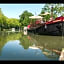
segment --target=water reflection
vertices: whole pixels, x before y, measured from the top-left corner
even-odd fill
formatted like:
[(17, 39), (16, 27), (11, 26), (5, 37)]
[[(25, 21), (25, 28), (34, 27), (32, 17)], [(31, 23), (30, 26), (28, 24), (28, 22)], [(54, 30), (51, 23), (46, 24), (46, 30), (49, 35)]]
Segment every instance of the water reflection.
[(20, 44), (19, 46), (20, 41), (18, 40), (14, 40), (16, 41), (9, 41), (2, 49), (2, 55), (0, 56), (0, 60), (48, 60), (50, 59), (46, 58), (47, 57), (43, 55), (41, 50), (40, 49), (34, 50), (30, 48), (26, 49), (28, 50), (24, 49)]
[[(56, 49), (61, 50), (61, 49), (63, 45), (63, 43), (62, 41), (60, 37), (55, 37), (57, 38), (50, 36), (45, 36), (33, 35), (31, 34), (27, 36), (23, 36), (23, 34), (19, 33), (0, 33), (0, 60), (58, 60), (58, 56), (54, 51), (53, 53), (52, 49)], [(61, 42), (62, 42), (60, 45), (57, 43), (56, 42)], [(55, 42), (55, 39), (57, 41)], [(59, 38), (59, 41), (58, 40)], [(61, 47), (58, 47), (59, 46)]]
[[(35, 41), (37, 41), (35, 42), (37, 46), (39, 45), (39, 46), (43, 46), (44, 48), (47, 48), (51, 50), (53, 49), (61, 51), (63, 47), (64, 48), (64, 38), (62, 39), (62, 37), (61, 36), (44, 36), (44, 35), (32, 35), (30, 34), (31, 37), (32, 37), (32, 39), (34, 39)], [(37, 42), (37, 43), (36, 42)]]
[(11, 40), (18, 40), (20, 37), (21, 36), (20, 33), (9, 33), (11, 34), (4, 32), (0, 32), (0, 54), (1, 56), (1, 52), (4, 45), (5, 46), (6, 43)]

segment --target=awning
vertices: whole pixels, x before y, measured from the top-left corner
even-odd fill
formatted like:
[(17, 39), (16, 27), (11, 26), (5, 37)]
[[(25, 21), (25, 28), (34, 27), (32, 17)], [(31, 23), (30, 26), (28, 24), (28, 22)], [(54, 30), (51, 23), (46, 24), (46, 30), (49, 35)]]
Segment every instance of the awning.
[(28, 18), (35, 19), (42, 19), (44, 17), (38, 16), (31, 16)]

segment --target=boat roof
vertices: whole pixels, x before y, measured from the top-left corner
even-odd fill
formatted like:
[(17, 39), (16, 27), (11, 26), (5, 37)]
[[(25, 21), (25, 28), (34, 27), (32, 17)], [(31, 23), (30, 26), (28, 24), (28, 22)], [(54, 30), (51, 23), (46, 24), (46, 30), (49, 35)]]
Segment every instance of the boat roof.
[(44, 17), (38, 16), (31, 16), (28, 18), (35, 19), (42, 19)]
[(48, 21), (44, 24), (50, 24), (59, 22), (63, 22), (64, 21), (64, 17), (62, 16), (58, 17), (54, 20)]
[(59, 16), (61, 17), (58, 17), (54, 20), (63, 20), (64, 18), (63, 16)]

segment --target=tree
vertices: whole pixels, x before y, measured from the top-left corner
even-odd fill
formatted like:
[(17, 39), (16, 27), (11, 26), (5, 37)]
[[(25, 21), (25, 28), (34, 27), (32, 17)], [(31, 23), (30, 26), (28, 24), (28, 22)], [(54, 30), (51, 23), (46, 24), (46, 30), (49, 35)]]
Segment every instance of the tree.
[(1, 7), (0, 10), (0, 26), (2, 31), (4, 28), (14, 28), (12, 27), (17, 28), (19, 28), (21, 24), (19, 21), (19, 19), (13, 18), (9, 18), (5, 16), (2, 12)]
[(17, 28), (15, 27), (20, 27), (21, 24), (20, 24), (18, 19), (14, 18), (8, 18), (6, 22), (6, 23), (9, 29), (10, 28), (14, 28), (12, 27)]
[[(57, 17), (62, 15), (63, 17), (64, 15), (63, 11), (64, 13), (64, 5), (63, 4), (45, 4), (45, 5), (42, 9), (40, 14), (42, 14), (46, 12), (47, 12), (51, 13), (51, 6), (53, 5), (53, 18), (55, 19)], [(50, 20), (48, 19), (52, 16), (50, 14), (43, 17), (47, 19), (45, 20)]]
[(6, 21), (7, 17), (3, 14), (1, 8), (0, 9), (0, 26), (3, 31), (4, 26), (5, 28), (6, 26)]
[(20, 20), (19, 20), (21, 24), (21, 26), (27, 26), (30, 22), (29, 16), (33, 16), (34, 15), (26, 10), (20, 15)]

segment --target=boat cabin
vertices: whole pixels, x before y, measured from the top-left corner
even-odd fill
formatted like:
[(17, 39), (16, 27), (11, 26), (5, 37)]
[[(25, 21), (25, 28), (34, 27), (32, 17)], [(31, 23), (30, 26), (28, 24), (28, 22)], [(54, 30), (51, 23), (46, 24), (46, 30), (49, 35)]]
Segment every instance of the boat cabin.
[[(43, 17), (39, 16), (30, 16), (29, 19), (30, 17), (31, 21), (29, 25), (27, 27), (28, 29), (39, 26), (40, 25), (44, 23), (42, 20)], [(32, 22), (32, 19), (35, 19), (35, 22)]]

